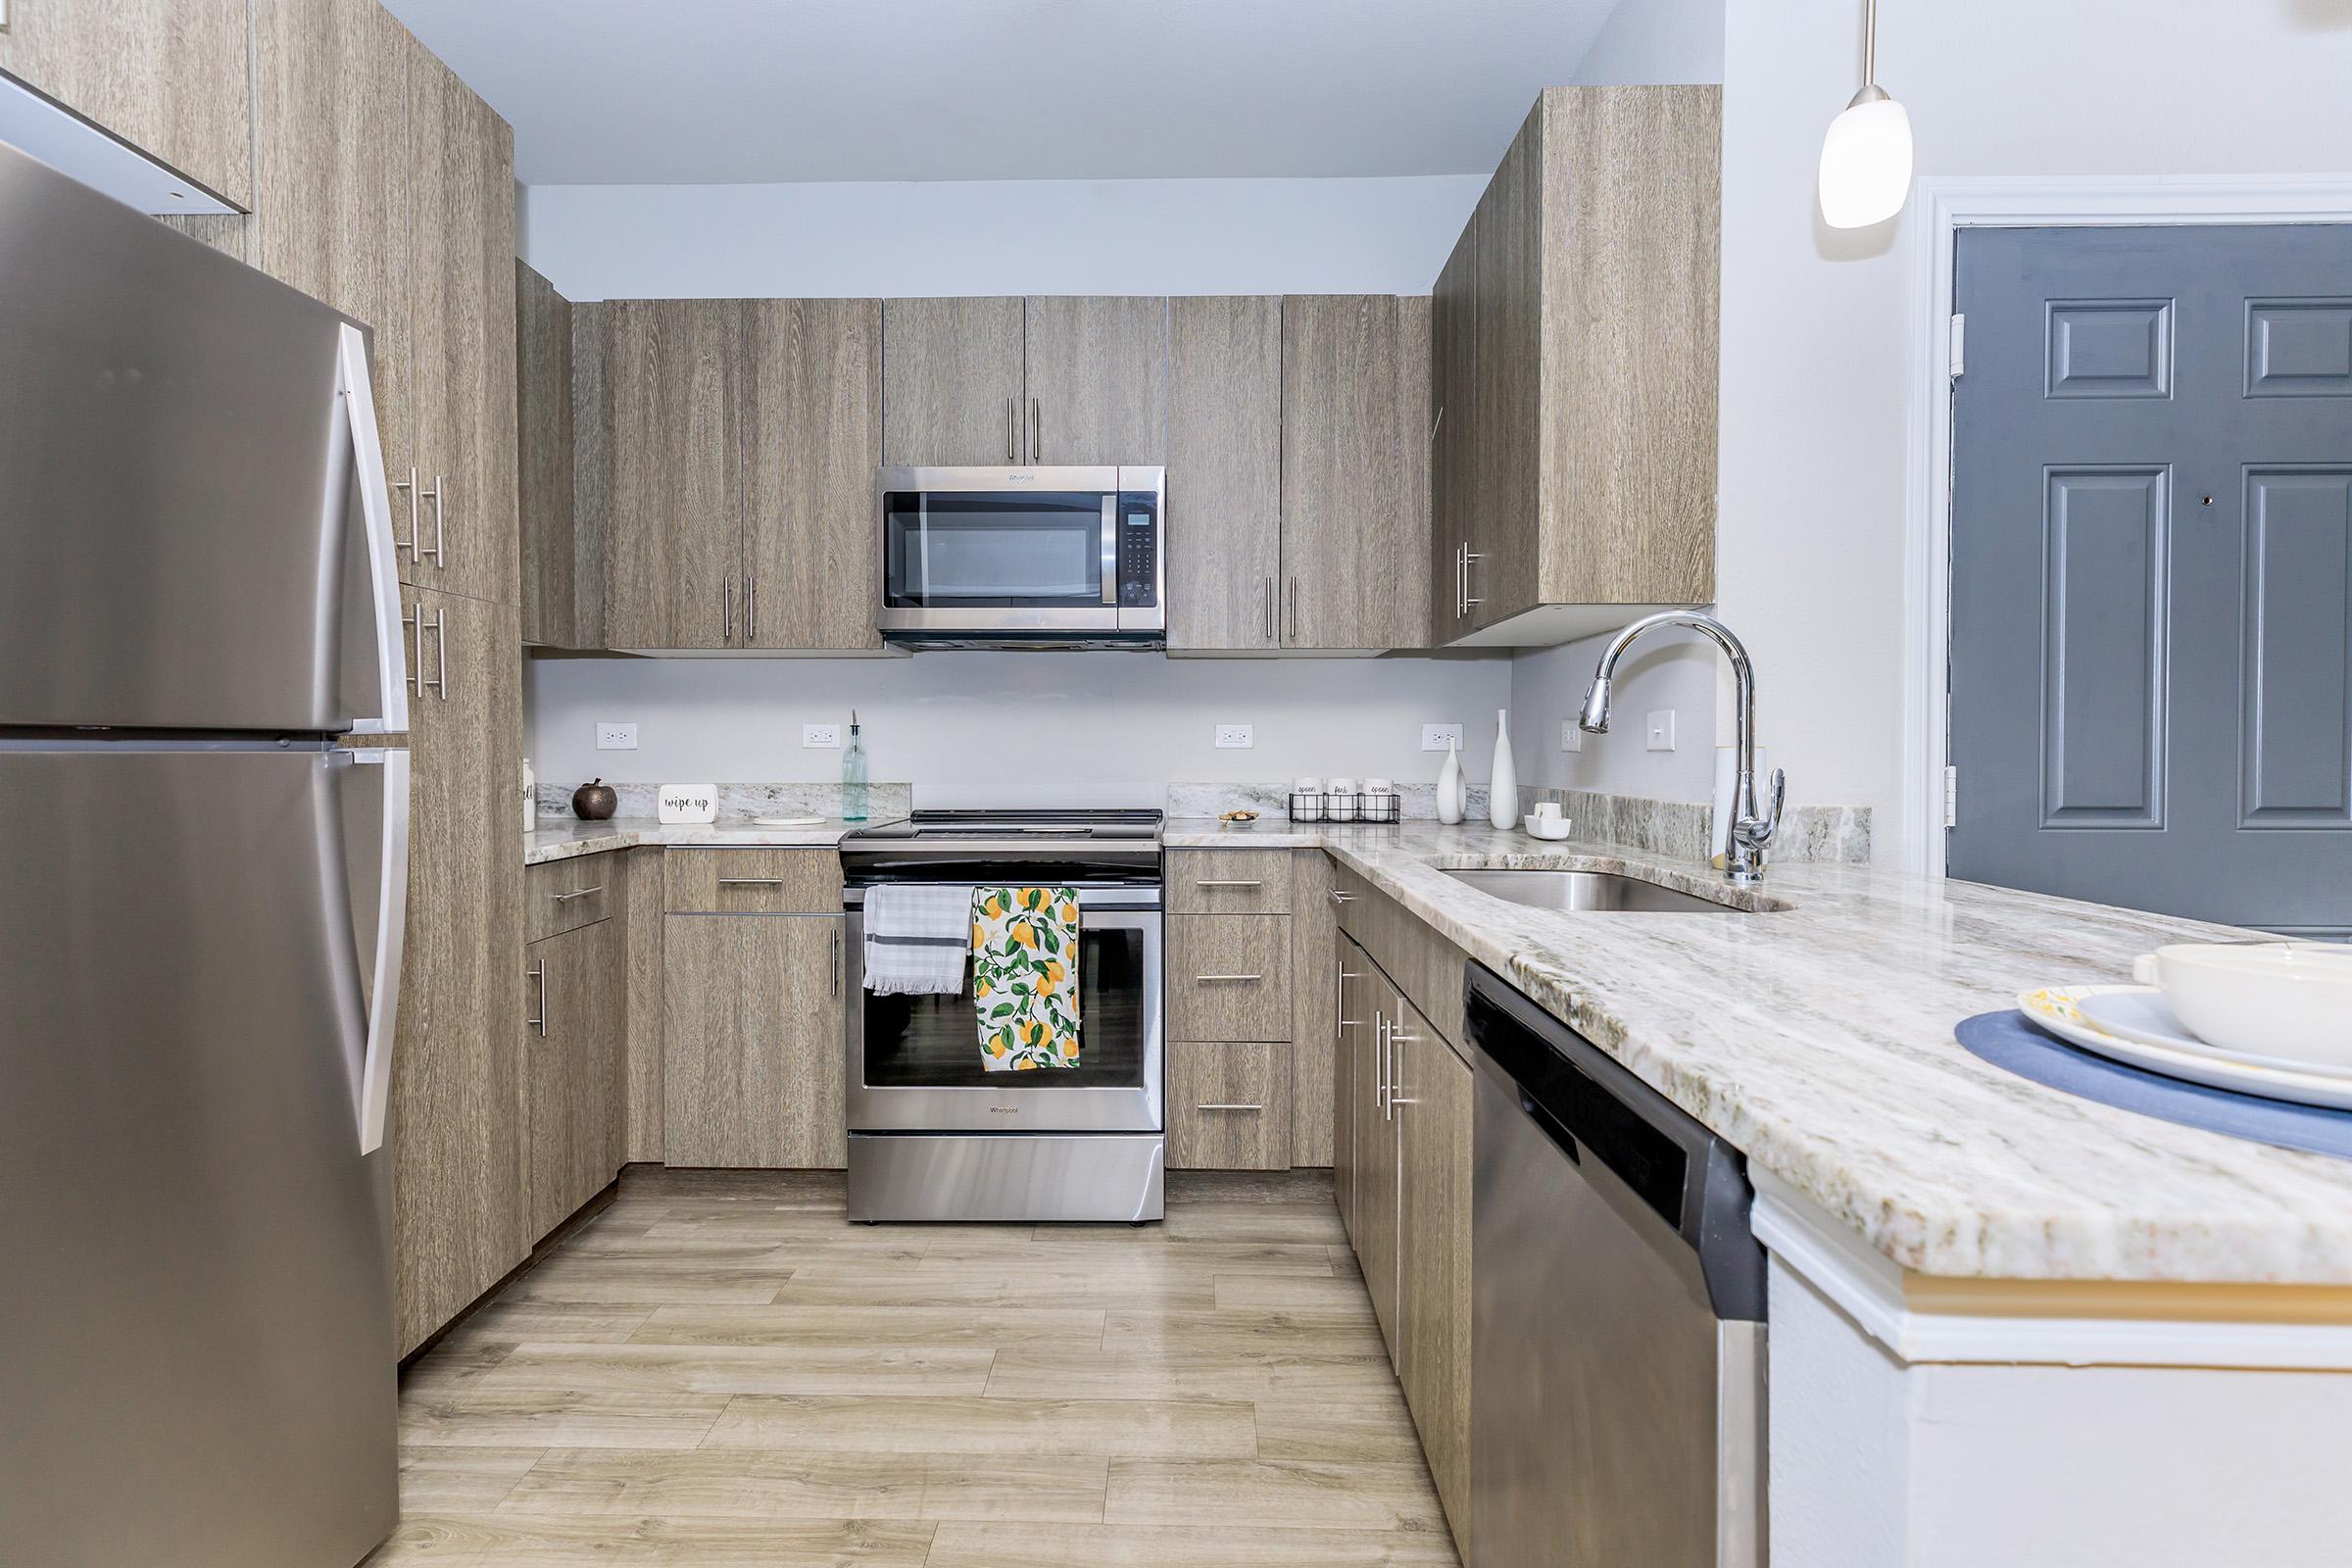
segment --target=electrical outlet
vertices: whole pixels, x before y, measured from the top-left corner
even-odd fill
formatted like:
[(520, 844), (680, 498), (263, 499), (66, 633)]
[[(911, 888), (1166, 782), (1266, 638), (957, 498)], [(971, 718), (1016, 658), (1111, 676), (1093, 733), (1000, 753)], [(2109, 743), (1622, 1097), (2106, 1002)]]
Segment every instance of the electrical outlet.
[(596, 749), (603, 751), (616, 751), (635, 750), (638, 746), (638, 725), (634, 722), (599, 721), (595, 725)]
[(1560, 723), (1560, 733), (1559, 750), (1565, 753), (1581, 752), (1583, 731), (1579, 722), (1575, 719), (1563, 719)]
[(1214, 730), (1214, 744), (1217, 749), (1253, 749), (1253, 727), (1247, 724), (1218, 724)]
[(1676, 710), (1660, 710), (1648, 711), (1645, 721), (1645, 742), (1647, 750), (1655, 752), (1670, 752), (1676, 750)]
[(802, 732), (802, 747), (811, 749), (838, 749), (842, 746), (841, 731), (839, 724), (804, 724)]
[(1462, 725), (1458, 723), (1425, 723), (1421, 729), (1421, 750), (1428, 752), (1445, 752), (1450, 747), (1458, 751), (1462, 743)]

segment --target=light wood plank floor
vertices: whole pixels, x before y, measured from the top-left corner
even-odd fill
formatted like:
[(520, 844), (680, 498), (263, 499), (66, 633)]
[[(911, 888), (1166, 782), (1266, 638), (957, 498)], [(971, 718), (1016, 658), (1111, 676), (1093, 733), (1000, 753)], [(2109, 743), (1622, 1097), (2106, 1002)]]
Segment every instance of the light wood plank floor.
[(614, 1202), (416, 1364), (402, 1388), (403, 1525), (369, 1566), (760, 1565), (964, 1568), (1459, 1568), (1438, 1500), (1334, 1207), (1327, 1174), (1171, 1175), (1166, 1224), (1152, 1227), (850, 1226), (839, 1175), (631, 1173)]

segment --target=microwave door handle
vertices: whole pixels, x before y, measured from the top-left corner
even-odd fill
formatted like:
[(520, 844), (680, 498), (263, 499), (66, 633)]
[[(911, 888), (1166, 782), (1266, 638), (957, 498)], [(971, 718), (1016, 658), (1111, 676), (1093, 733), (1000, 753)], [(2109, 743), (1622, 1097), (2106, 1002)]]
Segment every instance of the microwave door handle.
[(408, 687), (395, 537), (365, 337), (359, 327), (345, 322), (338, 327), (338, 375), (344, 426), (354, 447), (353, 480), (359, 493), (360, 548), (366, 552), (375, 657), (376, 715), (356, 718), (350, 728), (357, 733), (399, 734), (409, 730)]
[(1118, 604), (1117, 537), (1119, 496), (1115, 493), (1106, 493), (1102, 500), (1101, 548), (1102, 604), (1114, 607)]

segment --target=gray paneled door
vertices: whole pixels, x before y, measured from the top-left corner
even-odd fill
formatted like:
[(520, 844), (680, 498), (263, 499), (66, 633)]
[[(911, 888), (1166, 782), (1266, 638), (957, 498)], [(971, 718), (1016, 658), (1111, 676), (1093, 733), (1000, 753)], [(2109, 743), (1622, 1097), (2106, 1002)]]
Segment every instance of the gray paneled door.
[(2352, 936), (2352, 225), (1967, 230), (1957, 242), (1957, 307), (1966, 317), (1965, 373), (1955, 382), (1950, 746), (1958, 776), (1958, 824), (1947, 833), (1947, 868), (1957, 877), (2281, 931)]

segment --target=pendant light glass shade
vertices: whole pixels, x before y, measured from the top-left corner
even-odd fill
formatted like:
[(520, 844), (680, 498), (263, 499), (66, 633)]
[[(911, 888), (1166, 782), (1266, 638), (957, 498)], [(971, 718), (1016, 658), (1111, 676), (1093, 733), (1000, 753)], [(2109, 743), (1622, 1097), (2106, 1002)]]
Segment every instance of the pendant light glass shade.
[(1850, 229), (1881, 223), (1898, 215), (1908, 198), (1914, 160), (1913, 138), (1907, 112), (1876, 83), (1876, 40), (1878, 0), (1866, 0), (1862, 86), (1830, 126), (1823, 148), (1818, 177), (1819, 203), (1824, 220), (1833, 227)]
[(1833, 227), (1847, 229), (1868, 226), (1894, 218), (1906, 203), (1912, 178), (1914, 151), (1910, 122), (1904, 107), (1874, 85), (1868, 85), (1832, 123), (1825, 139), (1819, 170), (1819, 200), (1824, 219)]

